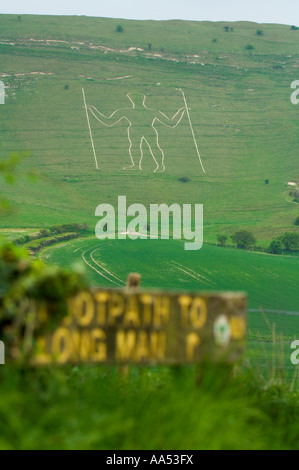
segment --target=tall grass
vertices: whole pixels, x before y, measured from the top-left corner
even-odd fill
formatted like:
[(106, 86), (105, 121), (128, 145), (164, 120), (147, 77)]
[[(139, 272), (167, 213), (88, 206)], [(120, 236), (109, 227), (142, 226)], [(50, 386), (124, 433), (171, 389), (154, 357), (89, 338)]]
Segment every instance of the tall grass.
[(241, 371), (233, 378), (227, 374), (227, 369), (206, 367), (200, 386), (196, 385), (196, 369), (192, 367), (182, 368), (178, 371), (168, 367), (142, 368), (132, 367), (128, 377), (119, 376), (117, 368), (79, 366), (63, 369), (56, 368), (21, 371), (5, 365), (0, 372), (0, 449), (149, 449), (153, 450), (226, 449), (298, 449), (299, 415), (298, 392), (292, 392), (282, 383), (265, 385), (251, 370)]

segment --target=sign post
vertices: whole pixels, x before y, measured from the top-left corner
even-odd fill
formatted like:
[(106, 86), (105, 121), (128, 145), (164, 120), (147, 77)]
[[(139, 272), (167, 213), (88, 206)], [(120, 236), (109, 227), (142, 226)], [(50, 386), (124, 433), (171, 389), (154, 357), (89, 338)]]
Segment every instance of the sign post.
[(128, 286), (124, 289), (96, 289), (83, 291), (67, 301), (67, 314), (53, 331), (44, 333), (49, 317), (48, 305), (41, 305), (37, 310), (37, 319), (33, 352), (30, 361), (32, 365), (91, 363), (89, 364), (117, 364), (121, 366), (128, 364), (151, 365), (159, 364), (170, 365), (178, 365), (198, 363), (206, 359), (213, 362), (224, 362), (233, 363), (244, 350), (246, 333), (246, 298), (244, 294), (231, 292), (221, 293), (176, 292), (138, 289), (138, 282), (134, 277), (135, 287)]

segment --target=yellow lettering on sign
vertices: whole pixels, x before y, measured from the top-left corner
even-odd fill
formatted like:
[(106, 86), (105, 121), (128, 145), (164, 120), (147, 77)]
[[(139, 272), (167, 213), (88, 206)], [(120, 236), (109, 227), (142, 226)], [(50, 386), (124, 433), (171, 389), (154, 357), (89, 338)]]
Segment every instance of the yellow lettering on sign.
[(151, 295), (147, 294), (144, 294), (140, 296), (140, 300), (143, 305), (143, 325), (145, 326), (147, 326), (151, 325), (152, 317), (152, 308), (153, 298)]
[(188, 325), (189, 319), (189, 307), (192, 299), (191, 297), (186, 295), (181, 295), (183, 296), (178, 297), (178, 302), (181, 308), (180, 311), (180, 315), (182, 327)]
[(98, 328), (91, 331), (91, 347), (90, 356), (92, 361), (98, 362), (102, 362), (106, 360), (107, 358), (107, 347), (105, 342), (106, 338), (105, 332), (101, 329)]
[(69, 302), (69, 307), (78, 325), (84, 327), (90, 325), (94, 317), (95, 309), (94, 300), (90, 292), (83, 291)]
[(180, 314), (181, 322), (182, 326), (187, 326), (189, 325), (197, 329), (202, 328), (205, 324), (207, 320), (207, 308), (205, 300), (199, 297), (193, 298), (187, 295), (183, 295), (178, 298), (178, 302), (180, 306)]
[(73, 343), (73, 351), (72, 358), (75, 362), (77, 360), (81, 360), (84, 362), (88, 361), (89, 357), (90, 343), (90, 335), (88, 330), (73, 330), (72, 332), (71, 330), (71, 335)]
[(142, 330), (138, 332), (134, 330), (119, 330), (116, 335), (116, 359), (120, 361), (133, 361), (140, 362), (152, 359), (157, 360), (161, 360), (165, 359), (166, 341), (166, 336), (164, 332), (149, 332)]
[(200, 342), (200, 338), (198, 334), (193, 332), (191, 333), (189, 333), (186, 338), (186, 359), (189, 361), (193, 360), (195, 355), (196, 348), (199, 346)]
[(95, 297), (97, 312), (97, 324), (100, 325), (105, 325), (106, 321), (107, 306), (107, 302), (109, 298), (109, 294), (106, 292), (97, 292), (95, 293)]
[(149, 342), (148, 338), (148, 334), (144, 331), (140, 331), (138, 335), (137, 340), (135, 358), (136, 361), (139, 362), (150, 358)]
[(34, 359), (34, 363), (39, 365), (43, 365), (48, 364), (52, 362), (52, 357), (50, 354), (46, 353), (46, 341), (45, 337), (40, 337), (37, 339), (36, 346), (36, 356)]
[(62, 326), (68, 327), (68, 326), (72, 324), (73, 320), (73, 317), (69, 314), (63, 318), (62, 322)]
[(124, 326), (134, 326), (136, 327), (140, 326), (139, 308), (138, 305), (137, 297), (132, 295), (128, 297), (127, 302), (126, 308), (123, 321)]
[(167, 324), (169, 320), (170, 310), (170, 298), (165, 296), (157, 296), (154, 300), (154, 308), (153, 321), (153, 325), (156, 327)]
[(240, 317), (234, 316), (230, 318), (231, 333), (231, 337), (234, 339), (241, 339), (245, 337), (246, 331), (246, 321), (244, 317)]
[(166, 343), (166, 334), (163, 332), (151, 332), (150, 337), (150, 344), (151, 356), (157, 360), (161, 360), (165, 359)]
[(118, 330), (116, 336), (116, 359), (120, 361), (132, 360), (134, 356), (134, 352), (136, 345), (136, 332), (133, 330), (124, 331), (126, 330)]
[(197, 329), (202, 328), (206, 322), (207, 318), (207, 310), (206, 303), (203, 298), (198, 297), (193, 300), (193, 301), (191, 305), (190, 314), (190, 321), (192, 326)]
[(53, 335), (52, 342), (52, 353), (57, 362), (61, 363), (65, 363), (71, 360), (73, 350), (73, 344), (71, 332), (67, 328), (61, 327), (56, 330)]
[(109, 325), (115, 325), (116, 323), (115, 319), (123, 314), (125, 305), (123, 296), (117, 293), (113, 293), (110, 300), (109, 304), (108, 313), (108, 321)]

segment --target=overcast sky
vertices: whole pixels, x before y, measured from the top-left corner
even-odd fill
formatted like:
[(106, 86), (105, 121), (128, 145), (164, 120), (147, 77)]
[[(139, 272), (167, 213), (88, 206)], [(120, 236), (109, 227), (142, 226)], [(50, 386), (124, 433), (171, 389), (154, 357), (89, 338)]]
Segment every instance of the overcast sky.
[(0, 13), (23, 14), (79, 15), (119, 18), (138, 19), (154, 19), (158, 20), (173, 19), (231, 21), (243, 20), (264, 23), (277, 23), (299, 25), (299, 0), (190, 0), (91, 0), (42, 0), (1, 0)]

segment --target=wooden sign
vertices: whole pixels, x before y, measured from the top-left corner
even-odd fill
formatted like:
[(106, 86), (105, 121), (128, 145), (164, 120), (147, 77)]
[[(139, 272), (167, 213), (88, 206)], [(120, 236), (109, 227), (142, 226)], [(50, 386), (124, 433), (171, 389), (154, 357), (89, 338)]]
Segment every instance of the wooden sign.
[[(50, 333), (39, 333), (44, 328), (37, 328), (35, 345), (31, 361), (32, 365), (85, 363), (104, 364), (110, 363), (125, 364), (129, 363), (142, 364), (177, 364), (196, 363), (207, 357), (213, 361), (234, 361), (244, 349), (246, 332), (246, 299), (243, 293), (200, 293), (155, 291), (134, 289), (117, 290), (113, 289), (97, 289), (82, 292), (67, 302), (67, 315), (62, 319), (61, 324)], [(48, 323), (49, 318), (48, 305), (41, 305), (38, 311), (37, 320), (40, 325)]]

